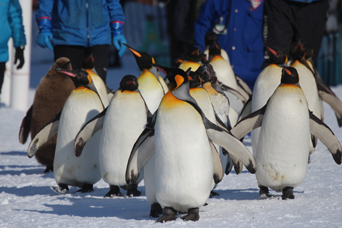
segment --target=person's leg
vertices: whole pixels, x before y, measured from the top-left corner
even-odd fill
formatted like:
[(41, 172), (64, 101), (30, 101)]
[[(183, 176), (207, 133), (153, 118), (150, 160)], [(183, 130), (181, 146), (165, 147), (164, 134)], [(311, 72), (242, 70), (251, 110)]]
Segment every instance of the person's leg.
[(289, 1), (285, 0), (265, 0), (264, 13), (267, 18), (266, 24), (267, 28), (265, 44), (273, 48), (279, 48), (283, 50), (289, 56), (293, 39), (294, 31), (294, 27), (293, 23), (294, 19), (294, 8), (293, 4)]
[(5, 69), (6, 62), (0, 62), (0, 94), (1, 96), (2, 87), (4, 79)]
[(308, 45), (313, 48), (313, 60), (315, 61), (318, 55), (323, 37), (327, 18), (327, 11), (329, 7), (328, 1), (318, 1), (311, 3), (304, 3), (299, 9), (296, 16), (296, 23), (298, 26), (298, 31), (299, 37), (303, 43)]
[(55, 61), (59, 58), (64, 57), (68, 58), (71, 62), (72, 68), (73, 70), (80, 69), (81, 69), (81, 64), (84, 57), (86, 48), (82, 46), (78, 46), (60, 45), (56, 45), (54, 48), (54, 61)]
[(106, 84), (106, 78), (108, 66), (109, 55), (110, 45), (96, 45), (91, 47), (91, 52), (94, 58), (95, 68), (95, 69), (97, 73), (103, 80)]

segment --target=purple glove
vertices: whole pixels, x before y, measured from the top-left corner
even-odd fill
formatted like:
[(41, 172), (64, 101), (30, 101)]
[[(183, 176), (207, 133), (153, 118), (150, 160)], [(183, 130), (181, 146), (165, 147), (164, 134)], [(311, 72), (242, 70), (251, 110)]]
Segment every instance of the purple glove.
[(125, 51), (126, 50), (126, 46), (123, 45), (124, 42), (126, 45), (126, 40), (122, 32), (123, 24), (122, 22), (116, 21), (112, 23), (111, 22), (111, 27), (113, 39), (113, 43), (116, 48), (119, 52), (118, 55), (121, 57)]
[(51, 23), (50, 19), (46, 18), (40, 18), (38, 22), (38, 26), (40, 31), (37, 37), (36, 41), (39, 46), (43, 48), (49, 48), (50, 50), (54, 50), (53, 49), (51, 42), (51, 41), (53, 37), (51, 30)]

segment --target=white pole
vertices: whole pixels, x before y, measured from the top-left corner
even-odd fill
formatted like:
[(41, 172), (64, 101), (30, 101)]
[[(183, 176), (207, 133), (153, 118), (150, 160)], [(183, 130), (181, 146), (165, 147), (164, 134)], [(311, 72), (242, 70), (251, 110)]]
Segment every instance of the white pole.
[[(16, 65), (12, 65), (11, 91), (10, 107), (19, 110), (23, 111), (27, 111), (28, 107), (28, 97), (30, 77), (30, 66), (31, 58), (30, 60), (31, 52), (31, 39), (32, 17), (32, 0), (19, 0), (22, 9), (23, 23), (25, 31), (26, 38), (27, 44), (25, 47), (24, 54), (25, 63), (21, 69), (17, 70)], [(9, 61), (13, 61), (13, 57), (12, 59)]]

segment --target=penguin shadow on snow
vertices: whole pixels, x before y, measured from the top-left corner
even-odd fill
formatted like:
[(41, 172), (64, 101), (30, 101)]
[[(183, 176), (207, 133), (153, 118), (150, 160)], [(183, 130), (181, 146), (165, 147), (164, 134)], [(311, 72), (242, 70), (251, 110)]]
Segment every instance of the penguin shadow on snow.
[(23, 197), (39, 195), (48, 195), (46, 196), (53, 194), (51, 189), (49, 187), (45, 186), (26, 186), (24, 187), (0, 187), (0, 192), (4, 192), (10, 194), (15, 195), (19, 197)]
[[(222, 190), (218, 189), (214, 189), (215, 192), (219, 194), (219, 196), (215, 196), (209, 199), (215, 199), (234, 200), (250, 200), (259, 199), (259, 189), (257, 188), (250, 188), (248, 189), (226, 189)], [(209, 203), (210, 205), (210, 200)]]
[[(17, 176), (20, 175), (24, 174), (27, 175), (34, 175), (41, 174), (41, 177), (44, 178), (53, 178), (53, 174), (54, 173), (50, 172), (52, 175), (49, 175), (49, 173), (44, 173), (45, 168), (43, 166), (37, 165), (7, 165), (5, 166), (0, 166), (0, 176), (5, 175)], [(12, 169), (17, 169), (15, 170), (10, 170)], [(11, 169), (9, 170), (6, 169)]]
[(149, 216), (150, 206), (145, 197), (136, 197), (130, 198), (122, 197), (108, 198), (104, 198), (103, 195), (107, 190), (107, 189), (100, 190), (95, 188), (93, 193), (85, 194), (80, 193), (63, 195), (57, 195), (58, 200), (63, 200), (68, 201), (72, 204), (68, 205), (56, 204), (44, 204), (42, 205), (51, 209), (51, 211), (33, 210), (24, 210), (30, 212), (37, 212), (43, 214), (48, 214), (63, 215), (85, 217), (93, 217), (97, 218), (110, 217), (116, 217), (122, 219), (147, 220), (151, 220), (151, 222), (156, 222)]

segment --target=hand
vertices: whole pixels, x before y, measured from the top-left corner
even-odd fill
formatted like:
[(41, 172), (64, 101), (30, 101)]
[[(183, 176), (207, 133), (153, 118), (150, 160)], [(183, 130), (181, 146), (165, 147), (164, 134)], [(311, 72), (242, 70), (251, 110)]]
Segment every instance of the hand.
[(16, 64), (19, 59), (19, 63), (16, 69), (18, 69), (22, 68), (25, 62), (24, 59), (24, 55), (23, 50), (24, 52), (24, 47), (18, 47), (17, 49), (16, 47), (15, 57), (14, 64)]
[(40, 32), (37, 37), (36, 41), (39, 46), (43, 48), (47, 48), (46, 47), (50, 49), (51, 50), (53, 50), (52, 43), (51, 45), (51, 41), (53, 37), (53, 36), (51, 32)]
[(119, 52), (118, 55), (121, 57), (125, 51), (126, 50), (126, 46), (123, 45), (123, 43), (127, 43), (125, 38), (123, 34), (119, 34), (121, 35), (114, 35), (113, 37), (113, 41), (114, 45)]

